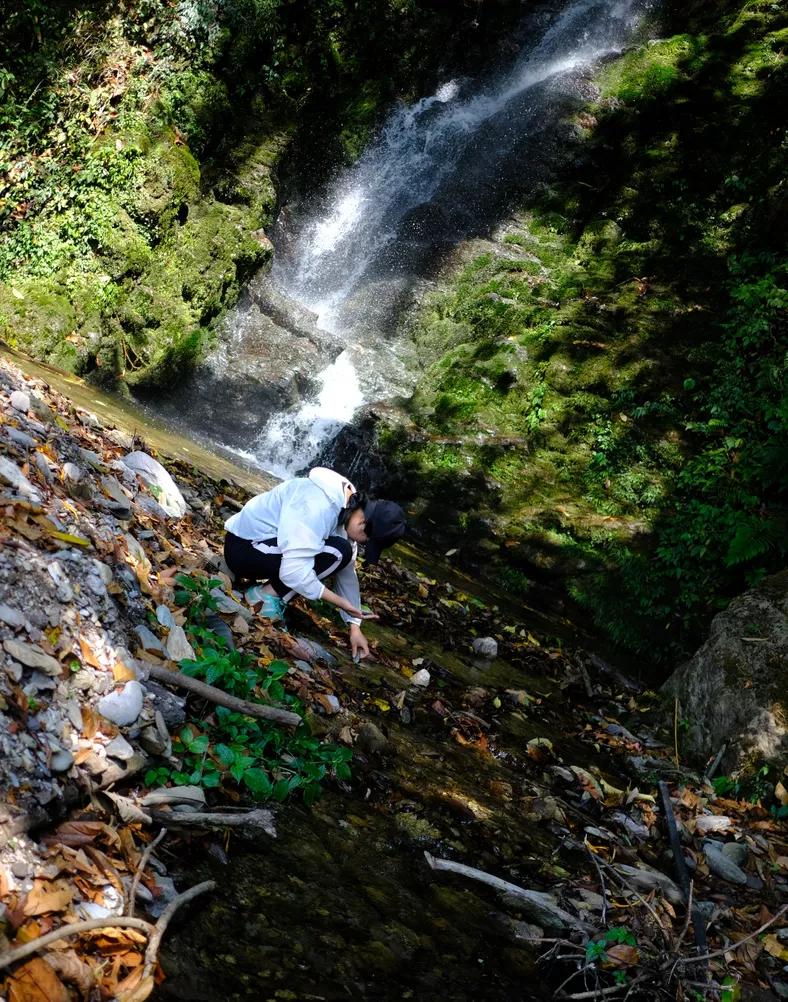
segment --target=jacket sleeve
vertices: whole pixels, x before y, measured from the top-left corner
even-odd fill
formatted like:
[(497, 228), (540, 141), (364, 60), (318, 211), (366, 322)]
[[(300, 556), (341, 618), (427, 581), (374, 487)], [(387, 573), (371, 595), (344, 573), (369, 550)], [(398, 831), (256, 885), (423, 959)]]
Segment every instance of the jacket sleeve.
[[(335, 576), (334, 589), (339, 596), (349, 601), (356, 608), (360, 608), (360, 589), (356, 569), (354, 551), (354, 556), (350, 563), (340, 570)], [(352, 616), (343, 610), (339, 610), (343, 620), (349, 624), (361, 625), (362, 620)]]

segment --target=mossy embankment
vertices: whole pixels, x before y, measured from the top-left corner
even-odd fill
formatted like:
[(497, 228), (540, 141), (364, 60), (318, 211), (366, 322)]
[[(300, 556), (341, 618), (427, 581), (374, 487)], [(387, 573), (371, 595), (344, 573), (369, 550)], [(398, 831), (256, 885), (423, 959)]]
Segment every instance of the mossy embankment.
[(714, 610), (785, 557), (788, 416), (785, 234), (786, 208), (784, 128), (786, 13), (775, 3), (717, 4), (713, 12), (695, 3), (665, 13), (664, 36), (630, 51), (600, 71), (596, 103), (577, 114), (578, 157), (559, 182), (542, 188), (486, 238), (466, 246), (463, 261), (424, 304), (413, 334), (427, 367), (410, 404), (409, 422), (379, 422), (376, 443), (397, 466), (394, 487), (419, 499), (423, 524), (472, 562), (483, 563), (521, 595), (553, 588), (568, 592), (618, 645), (658, 662), (668, 662), (692, 647)]
[(211, 342), (216, 319), (234, 301), (243, 282), (270, 259), (272, 249), (265, 235), (276, 209), (277, 164), (286, 150), (295, 147), (289, 163), (306, 158), (313, 172), (355, 157), (389, 100), (428, 79), (442, 61), (469, 57), (467, 49), (483, 51), (520, 7), (511, 0), (499, 0), (479, 17), (474, 3), (442, 11), (417, 2), (288, 4), (277, 0), (226, 0), (220, 3), (174, 5), (163, 0), (134, 4), (83, 1), (69, 4), (11, 3), (0, 48), (0, 126), (4, 134), (0, 151), (0, 338), (36, 357), (111, 386), (156, 389), (175, 382)]

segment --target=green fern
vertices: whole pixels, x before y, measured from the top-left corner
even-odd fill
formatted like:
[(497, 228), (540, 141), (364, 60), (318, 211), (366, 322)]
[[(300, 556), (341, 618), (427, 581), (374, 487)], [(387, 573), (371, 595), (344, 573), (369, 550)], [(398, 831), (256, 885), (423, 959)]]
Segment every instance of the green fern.
[(781, 554), (788, 552), (788, 516), (769, 519), (752, 518), (739, 526), (729, 545), (725, 560), (728, 567), (748, 562), (768, 552), (775, 552)]

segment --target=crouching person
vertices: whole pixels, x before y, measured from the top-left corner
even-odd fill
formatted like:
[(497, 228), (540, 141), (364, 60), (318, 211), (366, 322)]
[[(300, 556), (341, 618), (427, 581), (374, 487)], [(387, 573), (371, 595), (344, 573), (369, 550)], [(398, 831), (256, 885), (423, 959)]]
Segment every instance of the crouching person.
[[(224, 557), (228, 566), (235, 576), (258, 582), (246, 591), (247, 600), (266, 618), (282, 619), (287, 602), (299, 594), (310, 600), (321, 599), (337, 607), (348, 626), (353, 657), (368, 657), (369, 649), (361, 628), (362, 621), (376, 615), (362, 611), (356, 565), (358, 543), (365, 544), (365, 561), (376, 564), (383, 549), (402, 539), (406, 528), (403, 510), (394, 502), (367, 498), (346, 478), (328, 468), (317, 467), (306, 476), (284, 481), (268, 492), (253, 497), (243, 508), (225, 522)], [(323, 583), (332, 576), (334, 591)]]

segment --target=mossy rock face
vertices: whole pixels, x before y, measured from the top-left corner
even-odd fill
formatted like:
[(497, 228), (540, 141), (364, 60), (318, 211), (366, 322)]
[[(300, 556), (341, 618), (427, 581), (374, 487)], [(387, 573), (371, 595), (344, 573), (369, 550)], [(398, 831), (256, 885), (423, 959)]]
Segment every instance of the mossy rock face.
[(127, 361), (123, 376), (128, 384), (148, 388), (168, 385), (184, 374), (202, 354), (210, 335), (209, 324), (236, 295), (242, 282), (271, 259), (271, 248), (252, 237), (246, 227), (248, 220), (240, 208), (217, 202), (199, 202), (182, 224), (155, 251), (151, 264), (135, 282), (129, 283), (116, 315), (123, 331)]
[(610, 64), (599, 76), (598, 82), (603, 98), (613, 98), (634, 103), (651, 101), (670, 89), (680, 78), (685, 70), (691, 68), (691, 63), (699, 48), (697, 40), (687, 33), (664, 39), (655, 40), (642, 47), (625, 54), (622, 58)]
[(65, 339), (74, 333), (77, 323), (77, 314), (72, 299), (65, 288), (48, 279), (32, 279), (25, 282), (0, 285), (0, 335), (10, 344), (37, 357), (49, 358), (62, 367), (69, 370), (73, 369), (77, 354), (76, 349)]
[(192, 153), (176, 136), (174, 132), (168, 131), (158, 138), (145, 156), (142, 177), (138, 188), (131, 199), (129, 209), (132, 216), (155, 232), (165, 232), (199, 195), (200, 168)]
[(139, 228), (121, 205), (117, 205), (103, 222), (96, 239), (96, 249), (100, 256), (107, 271), (113, 279), (119, 279), (126, 275), (134, 276), (141, 274), (151, 261), (152, 255), (150, 245)]

